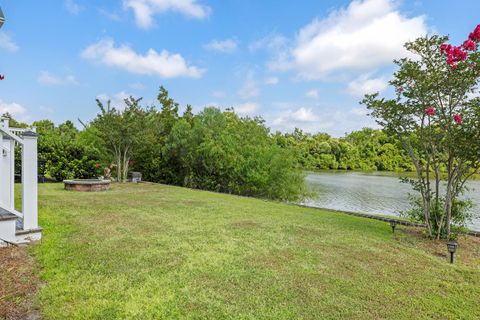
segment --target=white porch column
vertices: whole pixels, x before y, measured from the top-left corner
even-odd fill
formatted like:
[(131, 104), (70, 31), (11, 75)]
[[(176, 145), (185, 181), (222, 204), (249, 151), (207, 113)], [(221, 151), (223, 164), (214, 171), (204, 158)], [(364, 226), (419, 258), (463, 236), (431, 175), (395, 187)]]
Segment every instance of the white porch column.
[(38, 228), (38, 206), (37, 202), (38, 196), (38, 187), (37, 146), (37, 134), (32, 131), (27, 131), (23, 133), (22, 164), (22, 209), (24, 217), (23, 226), (25, 231), (26, 230)]
[(0, 134), (0, 144), (3, 148), (0, 157), (0, 202), (5, 209), (14, 209), (14, 153), (15, 144), (14, 140), (7, 136), (3, 136), (3, 139)]

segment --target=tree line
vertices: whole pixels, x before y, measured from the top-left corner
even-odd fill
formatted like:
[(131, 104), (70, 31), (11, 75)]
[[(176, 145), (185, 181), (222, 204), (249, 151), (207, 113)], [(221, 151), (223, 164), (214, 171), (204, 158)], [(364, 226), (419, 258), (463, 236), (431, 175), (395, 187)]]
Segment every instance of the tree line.
[[(56, 126), (51, 120), (33, 121), (39, 135), (39, 148), (40, 171), (50, 178), (59, 181), (76, 178), (89, 178), (102, 176), (107, 166), (112, 172), (112, 176), (119, 181), (125, 181), (129, 171), (141, 171), (144, 180), (235, 194), (285, 200), (296, 200), (304, 194), (303, 171), (320, 169), (404, 171), (413, 169), (398, 143), (382, 131), (367, 128), (353, 132), (341, 138), (335, 138), (325, 133), (310, 134), (297, 129), (291, 133), (271, 132), (260, 117), (239, 117), (232, 108), (224, 111), (209, 106), (197, 114), (193, 114), (191, 106), (187, 105), (183, 113), (179, 114), (179, 106), (164, 87), (160, 87), (157, 98), (158, 106), (142, 106), (142, 100), (131, 97), (125, 100), (125, 107), (121, 108), (96, 100), (99, 111), (95, 118), (87, 122), (80, 121), (80, 129), (75, 127), (71, 120)], [(26, 127), (26, 123), (20, 123), (5, 113), (11, 122), (11, 126)]]
[[(125, 181), (129, 171), (141, 171), (143, 180), (235, 194), (285, 200), (296, 200), (305, 193), (303, 171), (323, 169), (407, 171), (413, 169), (397, 142), (382, 131), (367, 128), (353, 132), (341, 138), (335, 138), (325, 133), (310, 134), (298, 129), (291, 133), (271, 132), (260, 117), (239, 117), (232, 108), (224, 111), (209, 106), (197, 114), (193, 114), (191, 106), (187, 105), (183, 113), (179, 114), (179, 106), (164, 87), (160, 87), (157, 98), (158, 106), (142, 106), (142, 100), (131, 97), (125, 100), (125, 107), (119, 108), (96, 100), (99, 111), (95, 118), (87, 122), (80, 121), (81, 127), (77, 129), (71, 120), (56, 126), (52, 120), (33, 121), (39, 135), (38, 147), (41, 172), (49, 178), (59, 181), (76, 178), (89, 178), (102, 176), (106, 167), (111, 170), (113, 178), (119, 181)], [(27, 124), (16, 121), (8, 114), (4, 114), (10, 118), (10, 126), (26, 128)]]
[(276, 132), (274, 135), (278, 145), (293, 150), (299, 166), (305, 170), (323, 170), (327, 169), (342, 170), (375, 171), (392, 171), (399, 172), (412, 171), (414, 168), (400, 145), (398, 140), (381, 130), (368, 128), (361, 129), (363, 130), (354, 131), (339, 138), (335, 138), (326, 133), (318, 133), (314, 134), (306, 133), (299, 129), (295, 129), (293, 133), (284, 133)]

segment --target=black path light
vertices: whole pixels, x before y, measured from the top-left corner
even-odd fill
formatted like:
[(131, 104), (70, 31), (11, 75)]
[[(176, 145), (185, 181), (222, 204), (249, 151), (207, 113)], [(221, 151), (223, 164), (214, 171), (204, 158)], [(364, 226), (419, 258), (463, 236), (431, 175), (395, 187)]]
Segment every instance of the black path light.
[(2, 10), (0, 6), (0, 28), (2, 27), (5, 21), (5, 18)]
[(396, 222), (395, 220), (390, 220), (390, 225), (392, 229), (392, 233), (393, 233), (395, 232)]
[(458, 246), (457, 242), (453, 241), (448, 241), (447, 243), (447, 247), (450, 254), (450, 263), (453, 263), (454, 261), (454, 253), (455, 253)]

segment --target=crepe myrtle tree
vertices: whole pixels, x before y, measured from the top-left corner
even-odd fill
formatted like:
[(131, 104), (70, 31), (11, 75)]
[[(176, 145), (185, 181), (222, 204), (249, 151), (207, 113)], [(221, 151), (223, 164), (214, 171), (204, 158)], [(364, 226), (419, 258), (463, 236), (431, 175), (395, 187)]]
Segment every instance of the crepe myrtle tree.
[(106, 107), (98, 98), (96, 101), (100, 111), (90, 125), (95, 127), (107, 150), (113, 158), (113, 165), (109, 169), (116, 168), (117, 181), (126, 182), (129, 168), (131, 165), (131, 156), (141, 142), (142, 130), (144, 127), (144, 120), (145, 112), (138, 103), (142, 100), (131, 97), (124, 99), (125, 106), (124, 110), (109, 106), (111, 105), (109, 100)]
[(426, 36), (405, 44), (406, 49), (412, 53), (411, 57), (397, 60), (398, 69), (390, 83), (395, 89), (395, 98), (391, 99), (380, 98), (378, 94), (366, 95), (362, 103), (370, 110), (370, 114), (388, 133), (397, 137), (415, 167), (416, 179), (406, 179), (420, 195), (415, 198), (416, 206), (407, 214), (426, 223), (429, 238), (451, 238), (457, 236), (452, 229), (452, 225), (464, 226), (472, 217), (468, 200), (462, 200), (458, 197), (465, 191), (465, 182), (480, 169), (480, 99), (478, 95), (478, 87), (480, 76), (480, 54), (478, 50), (480, 39), (480, 24), (461, 46), (447, 45), (448, 37), (440, 36)]

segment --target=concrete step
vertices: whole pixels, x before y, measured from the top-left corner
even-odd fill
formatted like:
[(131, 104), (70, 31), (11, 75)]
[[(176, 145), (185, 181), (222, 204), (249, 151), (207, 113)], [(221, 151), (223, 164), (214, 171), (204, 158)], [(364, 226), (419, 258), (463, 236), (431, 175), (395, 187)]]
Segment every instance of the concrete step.
[(11, 213), (4, 209), (0, 208), (0, 246), (5, 245), (9, 242), (16, 242), (16, 236), (15, 234), (16, 230), (16, 226), (17, 216)]
[(38, 228), (26, 230), (19, 230), (17, 229), (15, 233), (16, 242), (19, 244), (25, 244), (33, 241), (37, 241), (41, 240), (43, 228), (39, 227)]
[(42, 235), (42, 228), (40, 227), (32, 229), (24, 230), (23, 227), (23, 219), (5, 209), (0, 208), (0, 247), (10, 245), (18, 245), (27, 244), (33, 241), (37, 241), (41, 239)]

